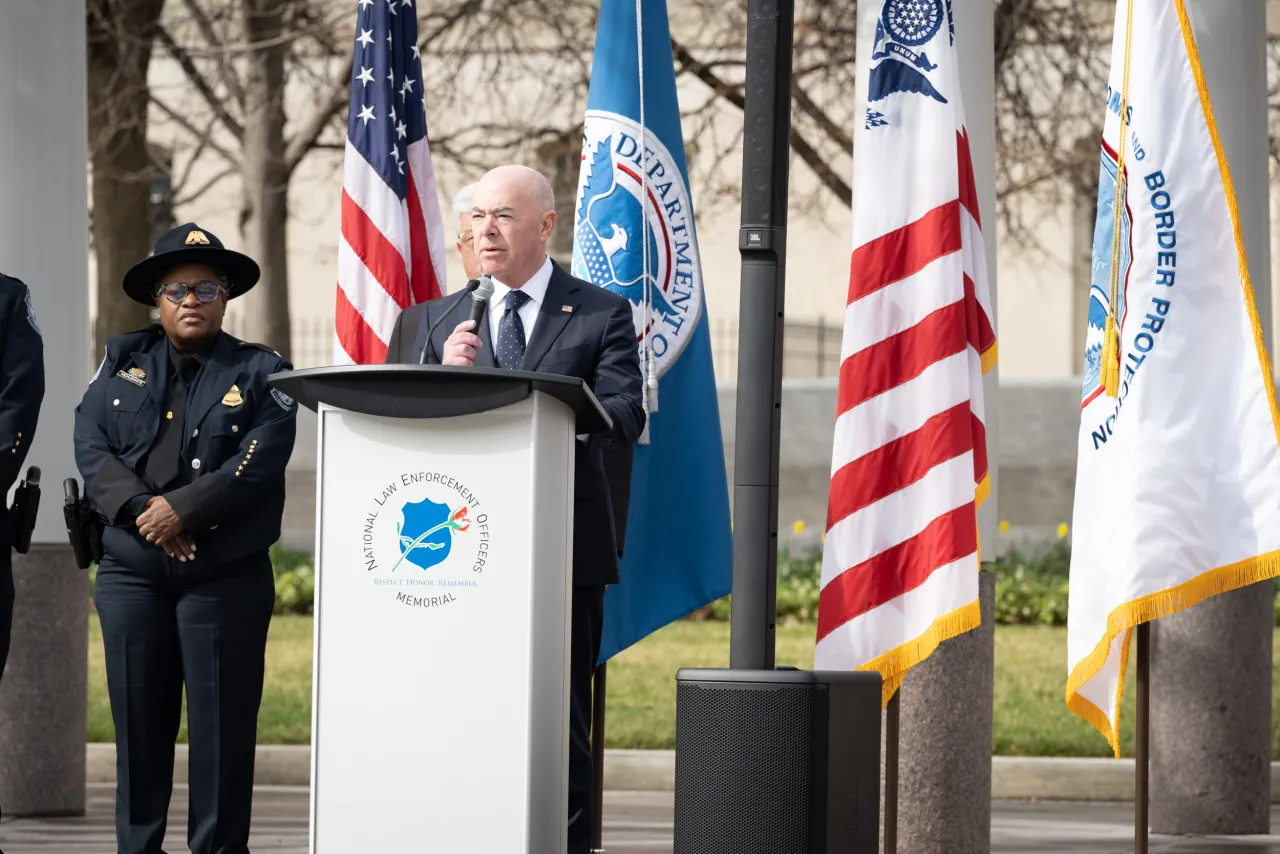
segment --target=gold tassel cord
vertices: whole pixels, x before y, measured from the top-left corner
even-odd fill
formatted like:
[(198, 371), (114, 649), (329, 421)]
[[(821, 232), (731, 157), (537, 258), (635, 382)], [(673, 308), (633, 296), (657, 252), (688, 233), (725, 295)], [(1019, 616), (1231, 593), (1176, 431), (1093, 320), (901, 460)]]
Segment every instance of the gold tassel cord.
[(1121, 235), (1126, 187), (1125, 162), (1125, 153), (1127, 146), (1127, 123), (1132, 27), (1132, 0), (1128, 0), (1127, 8), (1123, 74), (1119, 115), (1120, 125), (1117, 148), (1116, 193), (1113, 212), (1113, 239), (1111, 259), (1110, 298), (1110, 310), (1107, 321), (1102, 361), (1105, 395), (1117, 398), (1119, 391), (1120, 348), (1118, 324), (1120, 320), (1118, 316), (1120, 289), (1120, 268)]
[(1102, 354), (1102, 363), (1104, 371), (1105, 394), (1112, 397), (1118, 396), (1119, 386), (1119, 339), (1117, 327), (1113, 317), (1108, 315), (1106, 323), (1104, 346)]

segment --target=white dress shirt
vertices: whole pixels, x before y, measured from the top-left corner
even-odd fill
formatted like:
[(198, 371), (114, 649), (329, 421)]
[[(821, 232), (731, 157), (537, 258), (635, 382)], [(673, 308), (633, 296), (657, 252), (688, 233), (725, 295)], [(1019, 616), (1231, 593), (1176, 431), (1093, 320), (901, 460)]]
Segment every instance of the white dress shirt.
[[(524, 329), (526, 349), (532, 337), (533, 328), (545, 298), (553, 268), (549, 255), (537, 272), (520, 288), (529, 298), (518, 311)], [(506, 311), (506, 297), (513, 289), (493, 277), (494, 292), (486, 312), (492, 345), (495, 350), (499, 339), (499, 324)]]

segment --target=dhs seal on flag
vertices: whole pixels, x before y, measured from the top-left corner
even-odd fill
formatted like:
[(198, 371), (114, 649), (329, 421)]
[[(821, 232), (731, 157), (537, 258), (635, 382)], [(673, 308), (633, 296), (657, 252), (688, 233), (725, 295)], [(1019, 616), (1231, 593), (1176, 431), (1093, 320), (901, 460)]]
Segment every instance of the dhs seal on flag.
[[(583, 154), (576, 217), (573, 275), (630, 299), (641, 350), (652, 350), (657, 375), (661, 377), (678, 358), (697, 328), (703, 305), (703, 288), (688, 189), (670, 152), (652, 132), (645, 134), (648, 150), (642, 151), (640, 125), (613, 112), (590, 110), (586, 113)], [(648, 220), (647, 278), (644, 220)]]

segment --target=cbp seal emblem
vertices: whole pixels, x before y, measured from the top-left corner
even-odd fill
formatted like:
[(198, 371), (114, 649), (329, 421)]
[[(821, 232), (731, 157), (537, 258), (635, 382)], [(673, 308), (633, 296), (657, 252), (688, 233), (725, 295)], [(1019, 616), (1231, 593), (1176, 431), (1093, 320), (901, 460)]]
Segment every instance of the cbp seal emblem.
[(659, 378), (678, 358), (698, 326), (703, 304), (703, 287), (690, 197), (681, 166), (653, 132), (646, 133), (644, 151), (640, 143), (641, 133), (638, 123), (615, 113), (592, 109), (586, 114), (582, 162), (574, 234), (573, 275), (627, 298), (632, 303), (633, 317), (642, 352), (651, 352)]
[[(1097, 210), (1093, 240), (1090, 280), (1090, 296), (1087, 323), (1083, 375), (1082, 408), (1103, 391), (1102, 358), (1107, 317), (1112, 314), (1110, 295), (1113, 245), (1117, 214), (1116, 206), (1118, 165), (1116, 153), (1105, 142), (1101, 150)], [(1126, 192), (1119, 213), (1119, 297), (1114, 316), (1118, 325), (1122, 325), (1125, 313), (1127, 285), (1132, 264), (1131, 213)]]
[[(945, 22), (948, 27), (949, 43), (954, 43), (954, 29), (949, 0), (926, 0), (885, 0), (877, 24), (872, 53), (872, 66), (869, 77), (868, 103), (876, 103), (898, 93), (920, 94), (945, 104), (949, 101), (927, 76), (939, 67), (921, 48), (933, 41)], [(884, 112), (868, 106), (865, 119), (866, 129), (890, 125)]]

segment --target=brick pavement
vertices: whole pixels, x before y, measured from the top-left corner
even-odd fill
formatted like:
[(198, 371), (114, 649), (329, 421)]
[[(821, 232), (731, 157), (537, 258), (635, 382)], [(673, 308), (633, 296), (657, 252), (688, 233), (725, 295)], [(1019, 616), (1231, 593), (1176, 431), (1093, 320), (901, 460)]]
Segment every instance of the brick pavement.
[[(1124, 854), (1132, 851), (1131, 804), (996, 803), (992, 822), (993, 854)], [(4, 819), (0, 824), (0, 848), (6, 854), (115, 854), (112, 826), (113, 791), (110, 785), (90, 785), (87, 815), (83, 817), (54, 819)], [(672, 825), (672, 796), (668, 793), (607, 792), (606, 796), (605, 841), (608, 854), (666, 854), (671, 851)], [(307, 854), (308, 790), (300, 787), (260, 787), (255, 794), (255, 820), (251, 848), (254, 854)], [(1280, 834), (1263, 837), (1198, 839), (1153, 837), (1151, 854), (1280, 854)], [(176, 787), (166, 848), (169, 854), (186, 852), (186, 787)], [(1280, 809), (1273, 810), (1273, 828), (1280, 829)]]

